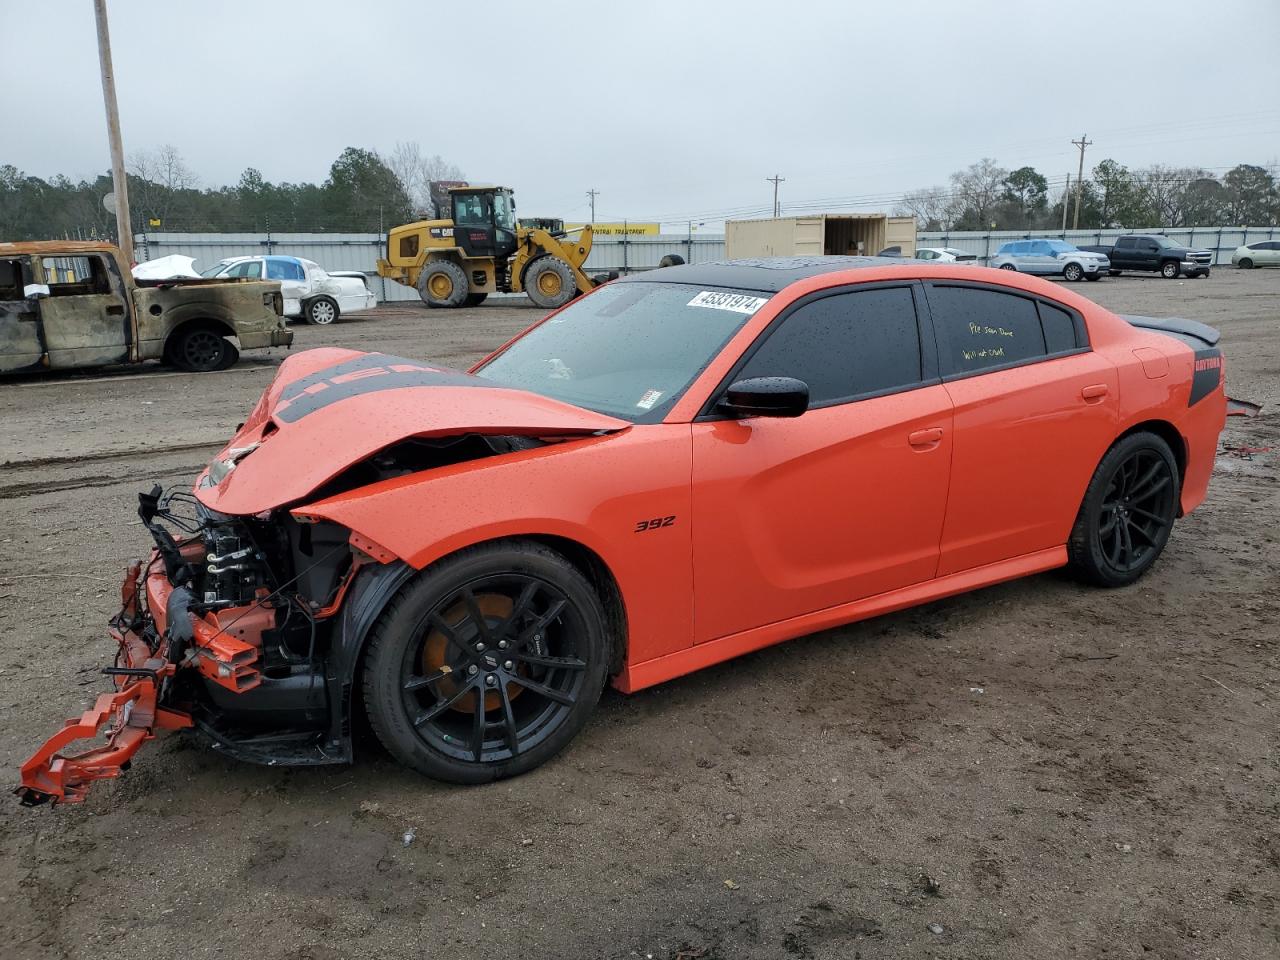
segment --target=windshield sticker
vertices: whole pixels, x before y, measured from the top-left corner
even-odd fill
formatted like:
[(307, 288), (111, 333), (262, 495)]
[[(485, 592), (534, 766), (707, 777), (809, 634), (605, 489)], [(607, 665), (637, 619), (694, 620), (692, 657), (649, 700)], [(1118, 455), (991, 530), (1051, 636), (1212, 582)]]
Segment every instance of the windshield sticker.
[(699, 293), (686, 305), (725, 310), (746, 314), (753, 314), (766, 303), (768, 298), (752, 296), (721, 291), (708, 291), (704, 290)]
[(644, 393), (635, 406), (641, 409), (647, 410), (651, 410), (662, 396), (664, 392), (651, 389)]

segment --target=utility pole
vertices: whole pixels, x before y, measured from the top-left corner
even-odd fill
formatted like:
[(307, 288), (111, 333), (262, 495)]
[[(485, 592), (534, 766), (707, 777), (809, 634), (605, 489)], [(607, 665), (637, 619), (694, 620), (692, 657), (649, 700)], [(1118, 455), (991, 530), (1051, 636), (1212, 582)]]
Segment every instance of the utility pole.
[(780, 209), (778, 199), (778, 187), (781, 182), (785, 182), (785, 178), (781, 178), (777, 173), (774, 177), (766, 178), (766, 182), (773, 182), (773, 217), (776, 218), (780, 216)]
[(1068, 201), (1070, 197), (1070, 176), (1068, 172), (1062, 203), (1062, 230), (1065, 238), (1065, 233), (1066, 229)]
[(599, 192), (593, 188), (586, 192), (589, 198), (591, 214), (591, 221), (594, 225), (595, 219), (595, 199)]
[(1078, 229), (1079, 225), (1079, 217), (1082, 189), (1083, 167), (1085, 148), (1093, 143), (1087, 140), (1087, 135), (1082, 134), (1081, 140), (1071, 142), (1078, 147), (1080, 152), (1073, 220), (1073, 230)]
[(112, 163), (112, 172), (115, 200), (115, 214), (117, 223), (118, 243), (126, 262), (132, 264), (134, 260), (132, 231), (128, 198), (128, 192), (111, 55), (106, 6), (106, 0), (94, 0), (101, 75)]

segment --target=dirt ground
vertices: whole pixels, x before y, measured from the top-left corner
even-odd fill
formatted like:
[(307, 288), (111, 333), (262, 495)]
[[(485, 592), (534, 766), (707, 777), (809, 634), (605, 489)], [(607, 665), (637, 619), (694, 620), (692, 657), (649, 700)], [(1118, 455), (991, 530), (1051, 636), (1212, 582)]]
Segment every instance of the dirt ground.
[[(1107, 593), (1047, 574), (791, 642), (629, 697), (608, 691), (593, 722), (562, 756), (529, 776), (485, 787), (440, 786), (401, 769), (367, 741), (355, 766), (299, 770), (244, 766), (173, 735), (148, 746), (122, 780), (96, 785), (87, 804), (53, 809), (0, 804), (0, 952), (7, 958), (225, 957), (276, 960), (415, 957), (679, 958), (1274, 958), (1280, 955), (1280, 767), (1277, 744), (1280, 667), (1280, 475), (1276, 450), (1245, 457), (1222, 452), (1206, 505), (1178, 526), (1162, 561), (1137, 587)], [(159, 369), (0, 383), (0, 767), (15, 784), (17, 764), (47, 735), (106, 687), (97, 671), (112, 655), (104, 624), (117, 605), (121, 569), (148, 546), (135, 514), (136, 492), (154, 482), (187, 484), (270, 380), (280, 352), (249, 355), (227, 373), (188, 376)], [(1110, 279), (1078, 289), (1120, 312), (1191, 316), (1222, 328), (1231, 394), (1265, 404), (1262, 417), (1229, 421), (1226, 446), (1280, 447), (1280, 273), (1223, 269), (1206, 280)], [(404, 304), (327, 328), (298, 327), (297, 348), (336, 343), (465, 366), (538, 316), (520, 300), (449, 313)]]

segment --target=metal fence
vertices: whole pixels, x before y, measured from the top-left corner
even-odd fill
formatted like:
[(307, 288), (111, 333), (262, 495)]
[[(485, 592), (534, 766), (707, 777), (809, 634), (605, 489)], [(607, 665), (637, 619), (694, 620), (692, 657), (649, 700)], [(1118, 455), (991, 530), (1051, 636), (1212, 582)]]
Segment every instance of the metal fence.
[(1064, 240), (1077, 246), (1098, 245), (1113, 245), (1118, 237), (1125, 234), (1162, 234), (1179, 243), (1213, 252), (1215, 264), (1230, 263), (1230, 256), (1236, 248), (1247, 243), (1276, 239), (1280, 234), (1280, 226), (1214, 226), (1171, 228), (1035, 231), (920, 231), (917, 235), (917, 247), (949, 246), (986, 258), (992, 256), (1005, 242), (1035, 238), (1052, 238)]
[[(380, 301), (418, 300), (415, 290), (377, 276), (376, 260), (385, 254), (385, 238), (377, 234), (159, 233), (140, 233), (135, 236), (135, 256), (141, 261), (172, 255), (183, 255), (195, 258), (197, 270), (206, 268), (225, 258), (261, 254), (290, 255), (312, 260), (329, 270), (361, 271), (370, 277), (370, 286)], [(723, 234), (688, 234), (630, 237), (596, 237), (586, 265), (587, 272), (615, 270), (629, 272), (653, 268), (668, 254), (677, 254), (690, 263), (722, 259), (724, 255)]]

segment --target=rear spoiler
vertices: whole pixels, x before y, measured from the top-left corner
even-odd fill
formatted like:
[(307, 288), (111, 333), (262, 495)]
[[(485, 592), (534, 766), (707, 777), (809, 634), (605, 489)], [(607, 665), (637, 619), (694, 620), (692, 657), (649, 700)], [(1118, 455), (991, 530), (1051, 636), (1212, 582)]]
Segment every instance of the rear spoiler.
[(1181, 318), (1158, 318), (1129, 315), (1121, 315), (1121, 319), (1138, 328), (1154, 330), (1174, 337), (1197, 349), (1216, 346), (1220, 339), (1220, 332), (1215, 328), (1197, 321)]

